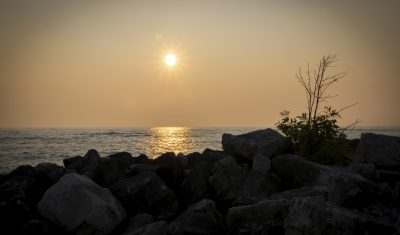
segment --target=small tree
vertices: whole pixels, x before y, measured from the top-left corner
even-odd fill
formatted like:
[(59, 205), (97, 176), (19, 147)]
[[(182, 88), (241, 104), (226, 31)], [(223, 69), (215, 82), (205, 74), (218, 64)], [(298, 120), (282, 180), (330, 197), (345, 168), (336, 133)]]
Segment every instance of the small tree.
[(299, 82), (305, 90), (307, 101), (307, 111), (291, 119), (289, 111), (285, 111), (281, 112), (282, 118), (276, 125), (278, 130), (282, 131), (293, 145), (296, 152), (297, 153), (314, 161), (326, 164), (344, 163), (346, 154), (349, 149), (347, 142), (345, 131), (355, 126), (357, 122), (343, 129), (339, 127), (337, 121), (340, 117), (340, 112), (354, 105), (352, 105), (338, 111), (328, 106), (324, 107), (321, 113), (321, 104), (328, 99), (334, 97), (327, 94), (327, 89), (347, 75), (348, 73), (344, 72), (333, 74), (327, 74), (329, 68), (333, 67), (337, 59), (337, 55), (329, 55), (323, 57), (318, 64), (317, 69), (311, 70), (309, 65), (304, 73), (300, 67), (296, 77)]

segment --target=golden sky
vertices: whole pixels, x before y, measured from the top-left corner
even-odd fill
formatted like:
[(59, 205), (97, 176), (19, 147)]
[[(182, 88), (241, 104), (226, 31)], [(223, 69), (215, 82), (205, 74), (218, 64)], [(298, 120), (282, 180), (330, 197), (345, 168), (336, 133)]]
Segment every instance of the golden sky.
[[(45, 0), (1, 0), (0, 5), (0, 127), (151, 127), (155, 126), (230, 127), (246, 126), (257, 127), (273, 126), (280, 117), (279, 112), (286, 108), (296, 114), (305, 111), (306, 102), (304, 92), (294, 76), (300, 66), (306, 67), (308, 63), (316, 64), (322, 56), (332, 53), (337, 54), (340, 60), (332, 72), (348, 71), (349, 75), (330, 91), (338, 96), (327, 103), (339, 109), (353, 103), (360, 103), (343, 114), (343, 125), (360, 118), (362, 126), (400, 126), (400, 79), (398, 70), (400, 66), (400, 0), (342, 0), (332, 1), (310, 0), (249, 0), (245, 1), (229, 0), (213, 1), (209, 0), (77, 1)], [(170, 51), (176, 52), (177, 64), (172, 68), (167, 68), (162, 59)]]

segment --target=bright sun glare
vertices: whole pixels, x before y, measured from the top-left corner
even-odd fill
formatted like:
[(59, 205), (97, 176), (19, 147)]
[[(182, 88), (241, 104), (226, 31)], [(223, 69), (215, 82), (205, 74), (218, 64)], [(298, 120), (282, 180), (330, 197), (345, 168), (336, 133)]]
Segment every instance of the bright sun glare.
[(171, 53), (169, 55), (168, 53), (165, 57), (165, 64), (170, 67), (172, 67), (176, 65), (177, 60), (175, 55)]

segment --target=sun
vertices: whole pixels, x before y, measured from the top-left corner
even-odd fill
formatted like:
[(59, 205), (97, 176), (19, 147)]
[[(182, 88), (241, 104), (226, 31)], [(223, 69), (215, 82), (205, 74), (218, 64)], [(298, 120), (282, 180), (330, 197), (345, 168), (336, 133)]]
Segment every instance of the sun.
[(177, 61), (176, 55), (172, 53), (170, 53), (166, 55), (164, 61), (166, 65), (170, 67), (174, 67), (176, 65)]

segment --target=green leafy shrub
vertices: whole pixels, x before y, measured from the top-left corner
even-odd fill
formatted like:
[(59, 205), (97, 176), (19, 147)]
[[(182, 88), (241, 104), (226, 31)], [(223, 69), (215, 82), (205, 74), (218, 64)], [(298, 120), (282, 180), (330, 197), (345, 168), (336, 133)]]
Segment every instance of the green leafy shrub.
[(302, 73), (301, 68), (296, 76), (301, 85), (304, 87), (307, 95), (307, 111), (298, 116), (292, 118), (289, 111), (285, 111), (281, 112), (282, 118), (276, 125), (277, 129), (281, 131), (288, 139), (293, 146), (296, 153), (313, 161), (325, 164), (346, 164), (346, 155), (350, 149), (346, 136), (345, 131), (356, 125), (356, 122), (344, 129), (340, 128), (337, 122), (340, 117), (340, 112), (345, 109), (338, 111), (328, 106), (324, 107), (323, 112), (318, 112), (323, 101), (334, 96), (326, 95), (327, 88), (338, 81), (346, 75), (346, 73), (340, 73), (331, 75), (327, 75), (327, 69), (333, 65), (336, 61), (336, 55), (330, 55), (322, 58), (316, 70), (310, 71), (309, 65), (305, 75)]

